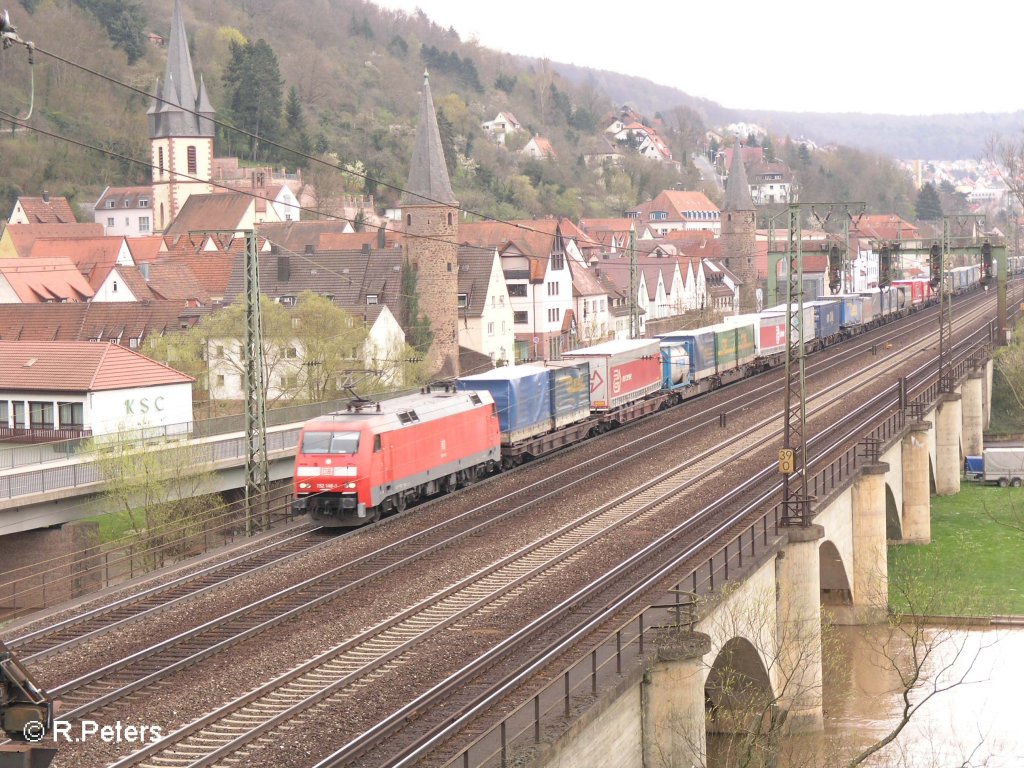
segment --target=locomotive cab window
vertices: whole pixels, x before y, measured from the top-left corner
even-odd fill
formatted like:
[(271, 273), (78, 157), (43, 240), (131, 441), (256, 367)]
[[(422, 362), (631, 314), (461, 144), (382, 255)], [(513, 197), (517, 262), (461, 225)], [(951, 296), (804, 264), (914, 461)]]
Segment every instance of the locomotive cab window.
[(379, 452), (382, 450), (381, 435), (377, 433), (374, 437), (374, 452)]
[(308, 432), (303, 436), (302, 447), (302, 452), (306, 454), (355, 454), (358, 450), (360, 432)]

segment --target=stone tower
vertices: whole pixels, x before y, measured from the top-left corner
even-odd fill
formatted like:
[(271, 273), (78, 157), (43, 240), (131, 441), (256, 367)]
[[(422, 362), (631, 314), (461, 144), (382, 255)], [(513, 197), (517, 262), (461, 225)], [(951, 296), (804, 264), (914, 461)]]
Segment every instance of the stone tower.
[(179, 0), (175, 0), (172, 26), (167, 46), (168, 58), (164, 79), (157, 83), (156, 95), (148, 111), (151, 151), (154, 230), (164, 231), (180, 211), (186, 199), (193, 193), (209, 194), (214, 190), (209, 181), (212, 177), (215, 126), (212, 120), (214, 113), (203, 80), (196, 84)]
[[(414, 271), (420, 312), (429, 320), (433, 339), (426, 359), (433, 378), (451, 378), (459, 375), (458, 316), (458, 203), (451, 188), (429, 85), (429, 80), (425, 72), (420, 115), (408, 181), (401, 203), (405, 226), (406, 265)], [(408, 324), (415, 318), (406, 318)]]
[(727, 182), (725, 200), (722, 211), (721, 228), (722, 250), (726, 267), (739, 279), (739, 313), (758, 312), (757, 299), (758, 277), (755, 258), (756, 248), (756, 214), (742, 157), (742, 147), (737, 136)]

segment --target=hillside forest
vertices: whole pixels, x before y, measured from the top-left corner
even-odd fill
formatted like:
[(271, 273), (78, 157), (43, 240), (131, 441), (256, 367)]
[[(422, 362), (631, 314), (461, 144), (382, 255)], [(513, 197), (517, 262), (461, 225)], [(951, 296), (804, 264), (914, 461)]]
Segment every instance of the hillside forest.
[[(623, 105), (610, 99), (599, 77), (564, 77), (552, 61), (525, 59), (482, 47), (416, 13), (385, 10), (361, 0), (181, 0), (194, 66), (208, 88), (218, 118), (217, 155), (236, 155), (244, 161), (302, 170), (310, 183), (373, 196), (378, 211), (396, 203), (406, 181), (424, 71), (428, 70), (453, 187), (464, 210), (500, 219), (563, 215), (571, 218), (615, 216), (666, 189), (700, 189), (720, 204), (721, 189), (697, 171), (691, 158), (714, 153), (705, 135), (724, 114), (714, 104), (684, 97), (641, 118), (664, 138), (682, 169), (629, 154), (620, 166), (586, 166), (582, 156), (602, 146), (606, 123)], [(142, 184), (149, 179), (146, 110), (165, 65), (166, 49), (148, 40), (148, 32), (167, 38), (173, 5), (167, 0), (19, 0), (10, 10), (21, 37), (38, 45), (32, 67), (19, 46), (0, 52), (0, 212), (10, 211), (18, 195), (57, 194), (90, 205), (106, 185)], [(764, 153), (788, 162), (796, 175), (801, 200), (865, 201), (869, 210), (913, 218), (917, 192), (890, 158), (842, 145), (810, 151), (787, 135), (768, 135)], [(480, 127), (503, 111), (513, 113), (525, 129), (499, 146)], [(529, 159), (517, 152), (533, 134), (548, 138), (557, 156), (548, 160)], [(24, 128), (3, 117), (23, 116), (32, 102), (33, 116)], [(947, 213), (960, 202), (944, 199)]]

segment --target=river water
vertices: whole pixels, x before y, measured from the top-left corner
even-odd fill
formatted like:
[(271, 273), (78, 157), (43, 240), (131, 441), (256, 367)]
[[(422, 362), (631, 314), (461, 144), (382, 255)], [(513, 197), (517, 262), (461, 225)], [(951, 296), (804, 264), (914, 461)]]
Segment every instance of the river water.
[[(829, 768), (846, 765), (852, 755), (885, 737), (899, 720), (903, 705), (901, 680), (888, 656), (897, 656), (904, 672), (921, 666), (924, 680), (911, 696), (911, 703), (921, 702), (928, 693), (938, 690), (912, 718), (897, 740), (870, 758), (864, 765), (906, 768), (1024, 768), (1024, 629), (971, 630), (927, 628), (919, 641), (912, 641), (899, 632), (893, 634), (885, 627), (841, 627), (828, 631), (825, 644), (825, 733), (816, 736), (786, 739), (779, 749), (778, 768)], [(734, 756), (724, 761), (714, 756), (717, 746), (709, 739), (710, 765), (739, 764)], [(925, 661), (920, 665), (913, 663), (914, 652)], [(881, 649), (899, 649), (898, 655)], [(773, 765), (772, 761), (761, 761), (759, 765)]]

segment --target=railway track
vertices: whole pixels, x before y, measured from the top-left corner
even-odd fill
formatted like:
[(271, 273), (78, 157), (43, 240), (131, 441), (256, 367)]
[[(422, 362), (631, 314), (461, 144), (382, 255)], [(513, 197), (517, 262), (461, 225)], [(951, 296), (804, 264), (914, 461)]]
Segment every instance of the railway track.
[(88, 610), (55, 623), (5, 640), (6, 645), (17, 652), (23, 662), (35, 662), (102, 634), (110, 632), (196, 597), (272, 567), (280, 565), (323, 545), (328, 541), (322, 528), (306, 526), (301, 530), (290, 534), (282, 539), (117, 600)]
[[(698, 482), (708, 482), (720, 468), (778, 434), (775, 416), (729, 440), (730, 455), (713, 459), (707, 456), (686, 463), (635, 493), (594, 512), (487, 569), (410, 608), (369, 631), (347, 641), (290, 672), (211, 713), (115, 765), (119, 767), (131, 765), (210, 765), (230, 755), (244, 759), (249, 745), (326, 700), (344, 696), (354, 688), (364, 687), (385, 672), (395, 667), (416, 645), (480, 610), (494, 611), (508, 595), (555, 569), (559, 573), (583, 550), (611, 532), (656, 512)], [(814, 398), (832, 405), (842, 402), (849, 394), (845, 386)]]

